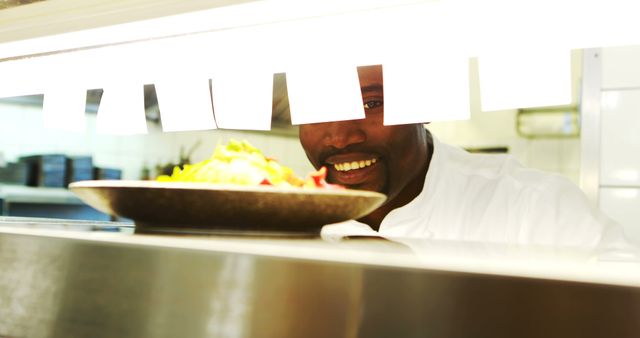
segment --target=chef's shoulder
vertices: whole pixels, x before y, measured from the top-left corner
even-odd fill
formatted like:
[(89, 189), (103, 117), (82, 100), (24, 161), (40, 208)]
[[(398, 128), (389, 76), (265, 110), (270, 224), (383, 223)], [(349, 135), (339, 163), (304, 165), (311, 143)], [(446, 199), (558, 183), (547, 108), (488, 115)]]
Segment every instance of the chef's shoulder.
[(567, 178), (561, 175), (523, 166), (514, 157), (504, 154), (471, 154), (460, 149), (452, 149), (449, 158), (453, 165), (465, 179), (469, 191), (476, 201), (486, 201), (487, 206), (501, 205), (503, 209), (504, 219), (517, 224), (523, 238), (527, 238), (527, 242), (540, 244), (585, 245), (591, 246), (598, 243), (608, 225), (604, 216), (577, 185)]
[(470, 177), (470, 182), (474, 181), (487, 186), (495, 186), (491, 190), (508, 195), (511, 201), (526, 203), (529, 208), (538, 207), (542, 205), (550, 207), (563, 209), (569, 206), (579, 207), (580, 211), (591, 212), (593, 206), (584, 193), (576, 184), (566, 177), (558, 174), (524, 166), (512, 156), (507, 154), (473, 154), (462, 151), (456, 151), (452, 157), (457, 162), (459, 170), (464, 171), (464, 175)]
[(565, 177), (558, 174), (527, 167), (522, 165), (516, 158), (509, 154), (475, 153), (470, 153), (461, 148), (445, 144), (441, 144), (440, 149), (446, 159), (446, 166), (450, 171), (454, 171), (458, 174), (475, 178), (488, 182), (494, 182), (511, 181), (515, 187), (543, 192), (551, 190), (578, 189), (576, 185)]

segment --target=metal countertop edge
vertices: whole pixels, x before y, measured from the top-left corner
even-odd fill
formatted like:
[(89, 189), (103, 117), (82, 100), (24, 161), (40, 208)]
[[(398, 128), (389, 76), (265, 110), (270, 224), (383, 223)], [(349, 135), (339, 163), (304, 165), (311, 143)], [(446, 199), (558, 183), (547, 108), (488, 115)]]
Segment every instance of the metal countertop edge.
[[(534, 268), (520, 260), (500, 262), (494, 260), (468, 259), (442, 259), (442, 257), (432, 257), (428, 260), (420, 259), (415, 255), (394, 253), (390, 255), (359, 250), (335, 250), (328, 246), (311, 248), (300, 245), (289, 245), (295, 241), (276, 241), (223, 237), (225, 238), (186, 238), (136, 234), (135, 236), (126, 236), (116, 233), (106, 233), (52, 230), (46, 229), (27, 229), (7, 226), (0, 224), (0, 234), (66, 239), (132, 247), (138, 246), (155, 247), (164, 247), (168, 249), (188, 250), (223, 254), (227, 253), (245, 255), (252, 255), (277, 259), (285, 259), (317, 262), (322, 263), (365, 265), (373, 268), (421, 270), (435, 272), (457, 274), (487, 275), (508, 278), (519, 278), (640, 288), (640, 269), (632, 270), (628, 267), (640, 267), (638, 264), (616, 264), (613, 269), (603, 269), (604, 265), (582, 264), (556, 264), (553, 269), (544, 269)], [(566, 273), (569, 268), (574, 274), (570, 276), (559, 276), (558, 273)], [(285, 250), (282, 244), (289, 242)], [(470, 266), (470, 261), (476, 265)], [(350, 255), (345, 258), (347, 251)]]

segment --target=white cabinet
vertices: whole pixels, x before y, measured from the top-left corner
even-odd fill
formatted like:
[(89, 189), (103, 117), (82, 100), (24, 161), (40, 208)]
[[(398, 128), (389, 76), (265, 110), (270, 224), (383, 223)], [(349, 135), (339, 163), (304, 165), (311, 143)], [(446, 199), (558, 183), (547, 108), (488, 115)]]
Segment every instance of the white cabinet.
[(600, 207), (603, 212), (623, 226), (625, 232), (629, 239), (635, 243), (640, 245), (640, 188), (603, 188), (600, 189)]
[[(626, 47), (604, 48), (601, 53), (589, 54), (599, 60), (601, 69), (593, 68), (588, 72), (583, 74), (583, 86), (596, 85), (600, 89), (592, 93), (600, 93), (597, 127), (582, 134), (583, 141), (593, 137), (594, 149), (584, 148), (588, 142), (583, 142), (583, 156), (590, 151), (595, 155), (598, 181), (598, 201), (600, 209), (610, 217), (623, 226), (630, 240), (640, 245), (640, 46), (624, 46)], [(583, 107), (588, 107), (589, 101), (594, 98), (582, 97)], [(593, 167), (583, 166), (582, 170), (587, 171)]]
[(606, 48), (602, 50), (602, 89), (606, 90), (610, 89), (633, 88), (640, 87), (640, 46), (626, 46), (622, 47), (616, 47)]

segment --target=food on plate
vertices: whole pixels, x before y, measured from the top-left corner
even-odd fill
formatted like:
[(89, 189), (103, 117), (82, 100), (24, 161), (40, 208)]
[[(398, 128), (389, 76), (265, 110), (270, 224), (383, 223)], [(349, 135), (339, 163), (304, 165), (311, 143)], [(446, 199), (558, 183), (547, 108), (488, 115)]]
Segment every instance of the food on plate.
[(317, 171), (309, 174), (307, 178), (303, 179), (297, 176), (292, 169), (280, 164), (274, 159), (264, 156), (261, 151), (246, 141), (231, 140), (225, 145), (218, 145), (209, 159), (193, 164), (185, 164), (182, 168), (178, 166), (174, 167), (172, 175), (160, 175), (156, 180), (164, 182), (199, 182), (223, 184), (256, 185), (268, 185), (282, 187), (320, 188), (344, 189), (343, 186), (326, 183), (326, 168), (322, 167)]

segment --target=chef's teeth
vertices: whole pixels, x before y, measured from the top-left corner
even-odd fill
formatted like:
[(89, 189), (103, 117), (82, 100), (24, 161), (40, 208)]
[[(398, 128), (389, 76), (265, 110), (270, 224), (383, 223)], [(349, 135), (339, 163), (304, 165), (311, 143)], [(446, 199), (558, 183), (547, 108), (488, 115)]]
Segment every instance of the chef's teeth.
[(334, 168), (338, 171), (347, 171), (351, 170), (358, 169), (370, 166), (375, 163), (376, 163), (376, 159), (374, 158), (375, 159), (347, 162), (336, 164), (334, 164)]

